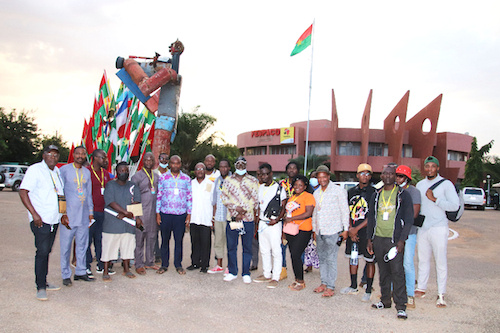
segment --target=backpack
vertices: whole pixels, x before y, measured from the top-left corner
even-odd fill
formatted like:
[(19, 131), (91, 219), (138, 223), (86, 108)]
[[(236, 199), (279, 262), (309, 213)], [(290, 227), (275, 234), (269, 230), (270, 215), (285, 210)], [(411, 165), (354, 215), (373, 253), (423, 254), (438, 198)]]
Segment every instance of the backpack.
[(270, 220), (272, 216), (277, 217), (280, 215), (281, 211), (281, 191), (282, 187), (278, 184), (278, 189), (276, 194), (270, 201), (264, 212), (264, 216)]
[[(447, 219), (453, 222), (457, 222), (460, 219), (463, 214), (464, 210), (464, 202), (463, 195), (461, 191), (457, 191), (457, 192), (459, 199), (459, 209), (455, 211), (446, 211)], [(428, 189), (433, 190), (446, 180), (447, 179), (441, 179), (441, 180), (432, 185), (432, 186)]]

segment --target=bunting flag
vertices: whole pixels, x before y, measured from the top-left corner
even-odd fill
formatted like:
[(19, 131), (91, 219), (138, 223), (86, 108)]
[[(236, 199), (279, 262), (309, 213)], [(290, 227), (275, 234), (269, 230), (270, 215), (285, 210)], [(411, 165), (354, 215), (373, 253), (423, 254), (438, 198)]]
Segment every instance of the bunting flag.
[(67, 164), (72, 163), (74, 162), (74, 158), (73, 155), (75, 147), (73, 142), (69, 153)]
[(311, 45), (312, 35), (313, 25), (311, 25), (299, 38), (297, 41), (295, 46), (290, 56), (293, 56), (301, 52), (305, 49), (310, 45)]

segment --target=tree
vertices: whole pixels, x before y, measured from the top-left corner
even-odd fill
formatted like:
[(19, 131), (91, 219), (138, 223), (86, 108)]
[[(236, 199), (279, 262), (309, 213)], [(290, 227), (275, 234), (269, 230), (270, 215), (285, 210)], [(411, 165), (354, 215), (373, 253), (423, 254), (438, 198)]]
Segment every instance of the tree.
[(37, 152), (35, 160), (38, 161), (42, 160), (43, 148), (51, 144), (56, 145), (59, 149), (60, 154), (59, 159), (60, 162), (64, 162), (68, 161), (69, 154), (70, 150), (66, 141), (64, 141), (61, 135), (56, 131), (55, 135), (49, 136), (44, 134), (41, 140), (39, 140), (39, 144), (40, 150)]
[(37, 150), (38, 139), (39, 137), (37, 125), (35, 123), (35, 118), (29, 115), (30, 112), (24, 110), (19, 113), (18, 114), (14, 108), (9, 114), (0, 106), (0, 161), (8, 162), (31, 163), (35, 161), (35, 154)]
[[(308, 169), (306, 173), (308, 177), (312, 171), (316, 170), (316, 168), (320, 165), (326, 165), (330, 168), (329, 156), (325, 155), (308, 155), (307, 166), (308, 164)], [(293, 159), (289, 159), (289, 162), (294, 162), (298, 164), (299, 166), (299, 174), (303, 174), (303, 170), (304, 166), (305, 158), (304, 156), (299, 156)]]
[(469, 158), (466, 163), (465, 170), (465, 176), (463, 181), (463, 185), (466, 186), (480, 187), (483, 179), (483, 162), (485, 162), (485, 156), (489, 151), (493, 145), (494, 139), (487, 144), (478, 149), (477, 141), (476, 137), (474, 137), (471, 144), (471, 148)]

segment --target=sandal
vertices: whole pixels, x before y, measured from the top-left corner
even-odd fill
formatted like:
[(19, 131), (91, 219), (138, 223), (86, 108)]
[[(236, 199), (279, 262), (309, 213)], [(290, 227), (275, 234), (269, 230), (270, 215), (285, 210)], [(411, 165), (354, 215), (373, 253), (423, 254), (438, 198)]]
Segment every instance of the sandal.
[(414, 292), (414, 297), (420, 298), (424, 298), (426, 293), (425, 290), (417, 289)]
[(104, 282), (111, 282), (111, 278), (109, 274), (104, 274), (102, 278)]
[(288, 288), (293, 289), (294, 289), (297, 283), (295, 280), (294, 282), (289, 285)]
[(132, 272), (128, 271), (130, 272), (123, 272), (122, 275), (126, 276), (128, 278), (132, 279), (136, 277), (137, 276), (132, 273)]
[(156, 265), (152, 265), (154, 266), (145, 266), (146, 270), (147, 269), (159, 270), (160, 267)]
[(300, 291), (306, 287), (305, 282), (303, 283), (295, 282), (295, 285), (293, 287), (289, 288), (294, 291)]
[(445, 308), (447, 305), (444, 299), (444, 295), (442, 294), (440, 294), (437, 296), (436, 307), (441, 308)]
[(321, 293), (325, 292), (326, 288), (327, 290), (326, 285), (322, 284), (321, 285), (313, 290), (314, 293)]
[(185, 270), (181, 267), (177, 267), (176, 269), (177, 273), (181, 275), (185, 275), (186, 274)]
[(334, 296), (334, 290), (329, 288), (326, 288), (326, 289), (322, 295), (322, 297), (330, 297)]
[(161, 267), (155, 272), (158, 274), (162, 274), (166, 272), (168, 268), (166, 267)]

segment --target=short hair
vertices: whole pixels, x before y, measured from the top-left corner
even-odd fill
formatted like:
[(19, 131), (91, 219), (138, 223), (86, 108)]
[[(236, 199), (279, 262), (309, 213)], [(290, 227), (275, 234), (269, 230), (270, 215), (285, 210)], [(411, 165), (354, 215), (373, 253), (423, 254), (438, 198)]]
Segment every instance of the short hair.
[(118, 163), (115, 168), (116, 173), (117, 172), (119, 171), (117, 171), (119, 167), (123, 166), (127, 166), (128, 168), (129, 164), (127, 163), (128, 162), (122, 161)]
[(297, 175), (297, 176), (293, 178), (292, 184), (292, 188), (294, 186), (295, 182), (299, 180), (303, 182), (304, 183), (306, 188), (309, 186), (309, 182), (308, 178), (302, 175)]
[(84, 149), (86, 151), (88, 150), (82, 145), (80, 145), (76, 147), (75, 146), (74, 151), (76, 151), (78, 149)]
[(169, 160), (169, 154), (168, 154), (164, 152), (163, 152), (159, 154), (159, 159), (162, 155), (166, 155)]
[(290, 161), (286, 166), (285, 170), (288, 170), (289, 166), (294, 165), (295, 165), (298, 170), (300, 169), (298, 163), (294, 161)]
[(230, 168), (231, 164), (229, 160), (225, 158), (224, 158), (219, 161), (219, 166), (221, 162), (226, 162)]
[(97, 157), (98, 154), (103, 153), (105, 156), (106, 154), (107, 153), (103, 150), (101, 149), (97, 149), (92, 152), (92, 156), (93, 158)]
[(272, 172), (272, 166), (268, 163), (264, 163), (260, 165), (259, 168), (261, 170), (265, 168), (269, 169), (270, 172)]

